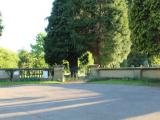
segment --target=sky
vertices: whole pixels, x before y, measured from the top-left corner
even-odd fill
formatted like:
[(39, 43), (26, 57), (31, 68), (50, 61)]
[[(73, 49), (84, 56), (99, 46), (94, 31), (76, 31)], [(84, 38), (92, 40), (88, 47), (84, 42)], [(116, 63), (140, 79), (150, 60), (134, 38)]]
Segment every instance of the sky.
[(6, 48), (16, 52), (17, 51), (21, 49), (31, 50), (30, 49), (30, 44), (34, 44), (35, 42), (36, 35), (41, 32), (45, 32), (45, 28), (47, 27), (48, 22), (46, 19), (46, 17), (50, 16), (52, 5), (53, 0), (0, 0), (0, 9), (2, 16), (2, 23), (4, 27), (4, 29), (1, 37), (0, 38), (0, 47)]

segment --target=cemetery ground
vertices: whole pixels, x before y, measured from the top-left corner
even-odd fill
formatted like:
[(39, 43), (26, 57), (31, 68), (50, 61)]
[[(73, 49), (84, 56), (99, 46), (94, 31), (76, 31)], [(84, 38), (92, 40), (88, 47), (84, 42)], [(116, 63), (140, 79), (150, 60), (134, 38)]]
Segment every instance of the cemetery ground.
[[(160, 120), (160, 93), (159, 82), (157, 81), (131, 80), (95, 80), (84, 83), (74, 84), (75, 82), (68, 82), (64, 83), (53, 81), (34, 81), (12, 82), (0, 82), (0, 120), (66, 120), (127, 120)], [(150, 87), (155, 85), (158, 87)]]

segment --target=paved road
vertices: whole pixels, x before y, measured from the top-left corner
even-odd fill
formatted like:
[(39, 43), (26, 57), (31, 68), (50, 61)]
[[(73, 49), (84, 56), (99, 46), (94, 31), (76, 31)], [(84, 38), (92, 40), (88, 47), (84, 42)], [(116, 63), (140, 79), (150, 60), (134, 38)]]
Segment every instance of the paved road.
[(4, 88), (0, 88), (0, 120), (160, 120), (160, 89), (158, 88), (145, 87), (135, 86), (111, 85), (82, 84), (70, 84), (68, 85), (30, 85), (11, 87)]

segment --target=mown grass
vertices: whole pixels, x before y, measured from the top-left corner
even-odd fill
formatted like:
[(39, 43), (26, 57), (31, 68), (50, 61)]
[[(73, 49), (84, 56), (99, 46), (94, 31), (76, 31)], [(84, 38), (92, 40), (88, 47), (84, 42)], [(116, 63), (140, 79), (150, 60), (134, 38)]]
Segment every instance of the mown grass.
[(120, 79), (122, 80), (116, 79), (112, 79), (108, 80), (92, 80), (87, 83), (100, 84), (115, 84), (128, 85), (132, 85), (147, 86), (151, 86), (160, 87), (160, 80), (130, 80)]
[(55, 81), (12, 81), (14, 82), (8, 81), (0, 81), (0, 87), (11, 86), (20, 85), (24, 85), (37, 84), (45, 85), (46, 84), (51, 84), (49, 85), (54, 84), (61, 84), (61, 82)]
[[(86, 83), (97, 84), (115, 84), (119, 85), (117, 84), (124, 85), (129, 85), (144, 86), (149, 86), (160, 87), (160, 80), (134, 80), (118, 79), (111, 79), (107, 80), (108, 79), (104, 80), (91, 80)], [(19, 85), (27, 85), (36, 84), (45, 85), (60, 84), (65, 84), (70, 83), (66, 81), (66, 82), (53, 81), (37, 80), (23, 80), (21, 81), (12, 81), (14, 82), (8, 81), (0, 81), (0, 87), (12, 86)]]

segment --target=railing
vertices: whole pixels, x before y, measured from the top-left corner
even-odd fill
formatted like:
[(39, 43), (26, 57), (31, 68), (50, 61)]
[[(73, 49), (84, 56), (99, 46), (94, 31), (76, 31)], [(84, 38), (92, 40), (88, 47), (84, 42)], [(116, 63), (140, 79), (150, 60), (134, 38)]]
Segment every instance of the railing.
[(13, 81), (14, 79), (18, 80), (23, 79), (52, 79), (54, 76), (54, 70), (53, 68), (51, 69), (48, 68), (44, 69), (28, 68), (25, 68), (21, 69), (0, 69), (0, 79), (4, 79), (2, 80), (7, 79)]

